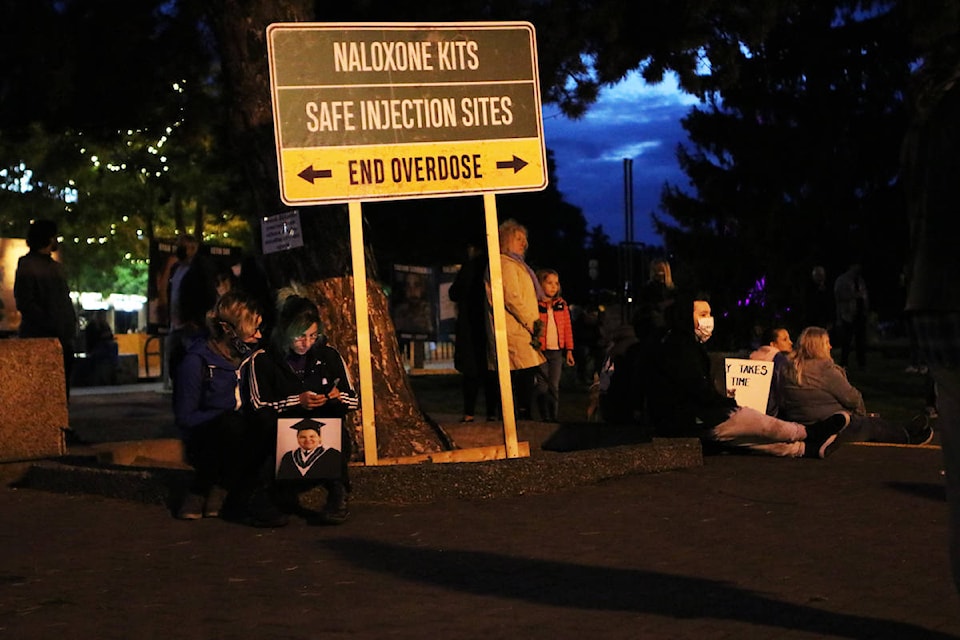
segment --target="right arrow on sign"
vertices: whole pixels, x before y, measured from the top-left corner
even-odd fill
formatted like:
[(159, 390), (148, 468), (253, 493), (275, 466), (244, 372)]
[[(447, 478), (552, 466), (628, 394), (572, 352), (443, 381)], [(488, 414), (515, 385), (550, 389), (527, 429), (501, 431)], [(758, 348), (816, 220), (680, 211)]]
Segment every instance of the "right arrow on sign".
[(312, 165), (312, 164), (306, 168), (297, 175), (312, 184), (316, 178), (328, 178), (332, 176), (332, 170), (328, 169), (319, 169), (315, 170)]
[(529, 163), (514, 155), (512, 160), (504, 161), (498, 161), (495, 166), (499, 169), (507, 169), (512, 168), (515, 174)]

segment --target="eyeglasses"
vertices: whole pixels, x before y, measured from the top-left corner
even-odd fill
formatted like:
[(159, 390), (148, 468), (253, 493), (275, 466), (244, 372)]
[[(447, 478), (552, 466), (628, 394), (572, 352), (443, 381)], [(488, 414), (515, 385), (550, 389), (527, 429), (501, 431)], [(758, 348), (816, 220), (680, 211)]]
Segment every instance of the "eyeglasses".
[(303, 334), (297, 337), (293, 338), (293, 342), (313, 342), (317, 340), (319, 335), (317, 332), (311, 332), (313, 333)]

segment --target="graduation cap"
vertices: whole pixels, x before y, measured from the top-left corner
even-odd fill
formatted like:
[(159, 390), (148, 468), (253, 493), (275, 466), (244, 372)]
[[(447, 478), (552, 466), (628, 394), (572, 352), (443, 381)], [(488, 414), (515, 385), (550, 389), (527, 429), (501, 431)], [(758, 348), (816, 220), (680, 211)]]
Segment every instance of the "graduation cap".
[(297, 431), (310, 430), (314, 430), (320, 435), (321, 429), (324, 425), (324, 423), (308, 418), (305, 418), (289, 427)]

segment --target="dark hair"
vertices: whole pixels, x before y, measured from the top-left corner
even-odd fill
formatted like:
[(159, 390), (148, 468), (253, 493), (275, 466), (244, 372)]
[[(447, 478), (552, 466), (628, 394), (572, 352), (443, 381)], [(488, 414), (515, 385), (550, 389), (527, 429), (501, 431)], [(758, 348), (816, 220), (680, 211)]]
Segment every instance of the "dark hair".
[(676, 294), (674, 303), (666, 308), (665, 312), (666, 318), (666, 324), (668, 328), (674, 331), (685, 332), (692, 332), (694, 328), (693, 319), (693, 305), (696, 300), (710, 301), (710, 297), (707, 292), (700, 290), (687, 290), (681, 289)]
[(290, 346), (291, 340), (301, 335), (315, 322), (321, 330), (321, 322), (318, 308), (310, 299), (292, 294), (283, 302), (276, 327), (271, 334), (271, 342), (278, 353), (286, 353)]
[(58, 230), (57, 225), (54, 221), (48, 220), (37, 220), (32, 222), (28, 230), (26, 240), (28, 247), (32, 250), (42, 249), (48, 245), (52, 239), (58, 236)]
[(764, 331), (761, 338), (763, 345), (768, 345), (774, 342), (778, 339), (779, 331), (786, 330), (784, 326), (776, 325), (766, 328)]

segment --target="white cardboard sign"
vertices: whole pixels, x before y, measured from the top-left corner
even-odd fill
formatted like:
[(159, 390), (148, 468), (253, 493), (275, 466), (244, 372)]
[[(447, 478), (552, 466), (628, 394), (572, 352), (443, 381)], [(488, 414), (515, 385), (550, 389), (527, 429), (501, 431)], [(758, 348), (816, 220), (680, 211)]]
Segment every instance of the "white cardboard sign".
[(766, 412), (774, 365), (774, 362), (748, 359), (725, 358), (725, 385), (728, 396), (734, 397), (738, 405), (750, 407), (762, 413)]

